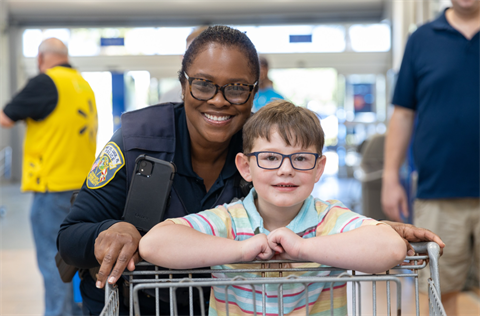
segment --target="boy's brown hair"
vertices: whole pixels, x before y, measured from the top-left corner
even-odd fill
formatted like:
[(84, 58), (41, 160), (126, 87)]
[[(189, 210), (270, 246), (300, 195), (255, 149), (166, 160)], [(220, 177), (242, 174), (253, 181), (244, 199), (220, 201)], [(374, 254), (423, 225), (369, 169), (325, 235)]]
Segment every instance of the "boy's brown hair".
[(244, 153), (250, 153), (257, 138), (263, 138), (270, 142), (270, 136), (273, 131), (277, 131), (288, 146), (300, 145), (305, 148), (315, 145), (317, 153), (321, 155), (324, 144), (324, 133), (319, 119), (315, 113), (305, 108), (295, 106), (293, 103), (283, 100), (275, 100), (263, 107), (250, 118), (243, 127), (243, 149)]

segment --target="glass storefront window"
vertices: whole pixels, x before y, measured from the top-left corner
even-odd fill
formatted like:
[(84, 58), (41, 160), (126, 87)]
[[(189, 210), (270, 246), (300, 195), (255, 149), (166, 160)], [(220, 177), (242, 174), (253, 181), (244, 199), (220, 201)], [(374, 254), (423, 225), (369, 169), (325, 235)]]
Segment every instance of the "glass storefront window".
[[(131, 28), (77, 28), (25, 29), (23, 36), (23, 52), (25, 57), (36, 57), (38, 46), (43, 39), (50, 37), (56, 37), (67, 43), (71, 56), (126, 55), (180, 55), (184, 54), (186, 37), (191, 33), (194, 27), (153, 27)], [(351, 46), (354, 51), (362, 52), (367, 51), (388, 51), (390, 47), (390, 25), (380, 24), (352, 25), (346, 32), (346, 26), (341, 24), (335, 25), (289, 25), (267, 26), (232, 26), (246, 33), (255, 45), (259, 53), (325, 53), (344, 52), (346, 48), (347, 37), (350, 37)], [(118, 40), (117, 44), (101, 45), (101, 39)]]
[(306, 69), (295, 68), (291, 69), (271, 69), (269, 72), (269, 78), (273, 81), (275, 89), (286, 98), (298, 106), (308, 107), (321, 116), (327, 116), (334, 113), (331, 108), (336, 105), (337, 71), (332, 68), (314, 68)]
[(23, 55), (26, 57), (36, 57), (38, 52), (38, 48), (40, 44), (43, 39), (42, 35), (42, 31), (39, 29), (29, 29), (24, 31), (22, 40), (23, 42)]
[(25, 30), (22, 37), (23, 47), (23, 55), (26, 57), (36, 57), (38, 52), (38, 48), (40, 44), (43, 40), (51, 37), (55, 37), (61, 40), (66, 43), (70, 42), (69, 41), (70, 35), (70, 30), (63, 28), (58, 28), (54, 29), (47, 29), (43, 30), (39, 29), (29, 29)]
[(127, 111), (139, 109), (143, 108), (149, 105), (149, 97), (151, 80), (150, 79), (150, 72), (146, 71), (130, 71), (125, 73), (125, 82), (126, 94), (127, 94), (125, 107)]
[(390, 50), (391, 46), (391, 37), (390, 26), (384, 22), (380, 24), (371, 24), (361, 25), (359, 24), (350, 26), (349, 30), (349, 34), (351, 46), (352, 50), (356, 52), (386, 52)]
[(311, 69), (273, 69), (269, 71), (269, 76), (273, 83), (276, 91), (292, 102), (298, 106), (306, 107), (316, 113), (321, 120), (325, 135), (325, 147), (336, 146), (338, 142), (338, 124), (339, 120), (336, 115), (337, 111), (337, 93), (337, 70), (330, 68), (313, 68)]
[(186, 47), (186, 39), (191, 32), (195, 28), (189, 27), (162, 27), (158, 29), (158, 48), (156, 54), (161, 55), (183, 55), (185, 51)]
[(318, 52), (343, 52), (346, 46), (345, 35), (345, 28), (342, 26), (320, 26), (315, 29), (313, 35), (318, 47)]
[(82, 72), (82, 75), (90, 85), (95, 95), (98, 117), (98, 124), (97, 141), (96, 154), (97, 156), (114, 133), (113, 128), (112, 101), (112, 77), (110, 72)]
[(232, 26), (246, 33), (255, 45), (258, 52), (263, 54), (268, 53), (312, 53), (335, 52), (341, 52), (345, 50), (346, 43), (345, 38), (345, 28), (341, 25), (294, 25), (290, 26), (260, 26), (256, 27), (248, 26)]
[(125, 46), (126, 52), (130, 55), (154, 55), (158, 50), (158, 46), (160, 45), (160, 41), (158, 39), (158, 30), (154, 28), (135, 28), (127, 31), (125, 35)]
[(71, 37), (68, 42), (69, 52), (71, 56), (95, 56), (100, 54), (100, 46), (99, 46), (101, 35), (99, 29), (85, 28), (77, 28), (71, 30)]

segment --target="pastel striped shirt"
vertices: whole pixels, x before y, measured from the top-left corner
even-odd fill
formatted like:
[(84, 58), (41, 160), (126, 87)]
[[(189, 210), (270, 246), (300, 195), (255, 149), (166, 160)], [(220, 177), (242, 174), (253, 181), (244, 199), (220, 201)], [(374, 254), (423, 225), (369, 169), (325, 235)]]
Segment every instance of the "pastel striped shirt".
[[(259, 233), (270, 234), (263, 226), (263, 220), (256, 208), (254, 202), (256, 195), (254, 188), (245, 199), (181, 218), (169, 219), (175, 223), (191, 227), (199, 232), (240, 241), (247, 239)], [(346, 232), (365, 225), (375, 225), (379, 222), (353, 212), (344, 206), (341, 202), (334, 200), (323, 201), (309, 196), (305, 201), (297, 216), (286, 226), (303, 238), (309, 238)], [(330, 283), (319, 282), (308, 285), (308, 298), (303, 284), (283, 284), (284, 315), (305, 315), (305, 307), (309, 306), (309, 315), (330, 315)], [(228, 290), (229, 316), (253, 314), (253, 291), (251, 287), (230, 286)], [(226, 295), (224, 286), (213, 286), (210, 299), (209, 315), (226, 315)], [(334, 315), (347, 315), (346, 282), (337, 282), (333, 284)], [(278, 315), (278, 284), (266, 284), (266, 309), (267, 315)], [(244, 265), (227, 264), (211, 267), (220, 271), (212, 274), (212, 278), (234, 278), (239, 273), (227, 273), (232, 269), (260, 268), (259, 264)], [(297, 272), (283, 273), (283, 277), (294, 275), (306, 277), (311, 276), (335, 276), (342, 271), (310, 271), (308, 272)], [(255, 291), (256, 312), (262, 314), (262, 285), (257, 285)], [(302, 268), (323, 266), (316, 263), (295, 263), (289, 265), (293, 268)], [(246, 278), (256, 278), (262, 276), (257, 272), (239, 274)], [(278, 272), (267, 273), (266, 277), (279, 277)]]

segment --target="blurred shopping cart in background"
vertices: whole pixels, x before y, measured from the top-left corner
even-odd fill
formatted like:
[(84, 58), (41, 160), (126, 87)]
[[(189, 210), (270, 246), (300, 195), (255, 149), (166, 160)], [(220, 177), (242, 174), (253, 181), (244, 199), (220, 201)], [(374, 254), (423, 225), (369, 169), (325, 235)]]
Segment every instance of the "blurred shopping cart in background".
[[(382, 219), (386, 218), (384, 212), (383, 214), (381, 199), (383, 170), (384, 166), (385, 134), (375, 134), (368, 138), (362, 145), (360, 149), (361, 159), (360, 164), (355, 168), (354, 177), (361, 182), (361, 198), (359, 199), (362, 206), (363, 215), (376, 219)], [(405, 219), (401, 213), (404, 222), (409, 223), (413, 223), (413, 205), (416, 195), (418, 174), (414, 167), (412, 149), (409, 147), (407, 158), (399, 170), (399, 176), (400, 182), (404, 189), (407, 197), (410, 216)]]
[[(153, 270), (128, 272), (124, 273), (129, 285), (130, 315), (141, 315), (141, 309), (139, 305), (139, 291), (154, 290), (156, 294), (156, 308), (158, 316), (161, 302), (158, 298), (158, 290), (163, 289), (169, 289), (170, 305), (170, 315), (177, 315), (176, 303), (177, 299), (176, 290), (183, 288), (188, 288), (190, 315), (199, 314), (194, 312), (194, 291), (198, 293), (201, 302), (210, 299), (204, 296), (200, 287), (223, 286), (227, 292), (230, 286), (242, 286), (252, 288), (252, 298), (255, 303), (255, 293), (260, 286), (262, 301), (254, 305), (263, 307), (253, 315), (265, 315), (265, 285), (270, 284), (278, 285), (278, 296), (279, 300), (278, 315), (283, 315), (283, 286), (287, 284), (295, 283), (304, 285), (306, 298), (308, 295), (308, 285), (317, 282), (323, 282), (332, 289), (335, 282), (342, 281), (348, 283), (349, 295), (349, 315), (367, 315), (365, 306), (362, 307), (362, 287), (370, 286), (372, 294), (368, 315), (402, 315), (402, 278), (413, 279), (415, 314), (420, 316), (418, 282), (418, 270), (426, 267), (428, 258), (431, 276), (428, 287), (429, 315), (446, 315), (440, 299), (441, 295), (439, 284), (438, 262), (440, 249), (436, 243), (413, 243), (416, 253), (426, 254), (406, 258), (405, 265), (395, 267), (383, 274), (366, 274), (334, 268), (311, 268), (295, 269), (289, 268), (292, 261), (255, 261), (260, 264), (260, 269), (248, 270), (250, 272), (259, 272), (263, 277), (251, 278), (236, 277), (228, 279), (224, 278), (194, 278), (195, 274), (210, 273), (215, 270), (162, 270), (157, 267)], [(118, 288), (108, 285), (105, 292), (105, 306), (102, 312), (101, 316), (111, 316), (118, 315), (119, 309), (119, 301)], [(299, 272), (303, 271), (334, 271), (338, 274), (334, 276), (314, 276), (304, 277), (291, 275), (283, 278), (282, 273)], [(172, 276), (185, 273), (190, 277), (181, 279)], [(265, 277), (270, 272), (277, 272), (280, 277)], [(385, 283), (385, 293), (379, 293), (380, 283)], [(331, 290), (330, 305), (333, 316), (333, 291)], [(201, 303), (200, 310), (202, 316), (208, 314)], [(246, 270), (228, 270), (229, 274), (237, 272), (241, 273)], [(144, 261), (140, 266), (152, 266)], [(272, 263), (276, 264), (274, 268), (268, 268)], [(383, 310), (377, 307), (383, 305)]]

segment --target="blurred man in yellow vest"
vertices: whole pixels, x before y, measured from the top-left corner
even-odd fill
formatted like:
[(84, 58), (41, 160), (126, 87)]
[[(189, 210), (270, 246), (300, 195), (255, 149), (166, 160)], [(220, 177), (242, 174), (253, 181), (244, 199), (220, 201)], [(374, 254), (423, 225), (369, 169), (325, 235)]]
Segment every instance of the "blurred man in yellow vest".
[(69, 211), (70, 199), (74, 190), (80, 189), (91, 167), (95, 157), (97, 128), (97, 113), (94, 93), (89, 85), (76, 70), (71, 67), (68, 58), (68, 50), (64, 43), (54, 37), (43, 41), (39, 47), (38, 56), (38, 66), (40, 74), (28, 81), (27, 85), (0, 111), (0, 126), (9, 128), (19, 121), (26, 121), (21, 191), (34, 191), (34, 196), (31, 211), (31, 223), (36, 246), (38, 266), (44, 278), (45, 294), (45, 315), (71, 315), (78, 314), (79, 308), (73, 301), (73, 291), (72, 284), (65, 284), (61, 280), (55, 264), (56, 238), (60, 225)]

